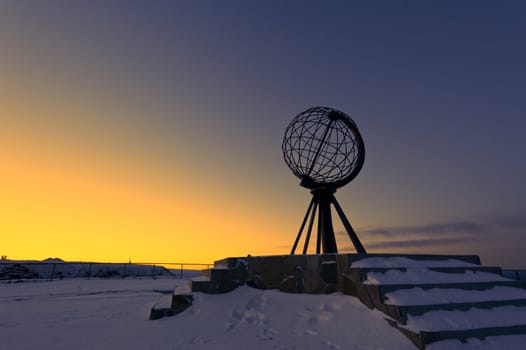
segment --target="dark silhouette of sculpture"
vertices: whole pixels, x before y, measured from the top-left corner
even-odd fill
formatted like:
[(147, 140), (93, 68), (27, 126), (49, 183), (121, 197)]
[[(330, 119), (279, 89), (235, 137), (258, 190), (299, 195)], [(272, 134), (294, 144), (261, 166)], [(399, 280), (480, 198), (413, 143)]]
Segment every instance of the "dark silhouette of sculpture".
[(365, 154), (365, 149), (363, 140), (354, 121), (343, 112), (328, 107), (313, 107), (297, 115), (290, 123), (285, 132), (282, 149), (285, 161), (294, 174), (301, 180), (300, 185), (311, 190), (313, 196), (291, 251), (293, 255), (310, 215), (303, 251), (303, 255), (307, 252), (316, 212), (318, 213), (316, 253), (338, 253), (332, 221), (331, 204), (335, 208), (349, 237), (358, 253), (367, 253), (342, 210), (334, 195), (336, 189), (345, 185), (355, 178), (363, 166)]

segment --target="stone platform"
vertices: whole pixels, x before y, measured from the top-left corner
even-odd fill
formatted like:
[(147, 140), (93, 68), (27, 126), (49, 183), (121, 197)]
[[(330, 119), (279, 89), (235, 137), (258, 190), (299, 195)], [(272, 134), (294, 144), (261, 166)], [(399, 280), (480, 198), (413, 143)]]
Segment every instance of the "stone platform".
[(451, 339), (465, 341), (469, 338), (526, 334), (526, 282), (503, 277), (500, 267), (481, 266), (479, 257), (474, 255), (446, 255), (352, 254), (324, 254), (312, 255), (252, 256), (228, 258), (216, 261), (213, 268), (204, 270), (202, 276), (190, 279), (187, 289), (173, 292), (170, 303), (166, 298), (164, 309), (160, 303), (155, 313), (152, 308), (152, 319), (179, 313), (191, 305), (193, 291), (213, 294), (229, 292), (241, 285), (247, 285), (260, 289), (278, 289), (284, 292), (293, 293), (326, 294), (336, 292), (356, 297), (368, 307), (377, 309), (386, 314), (386, 321), (405, 335), (420, 349), (425, 349), (428, 344)]
[[(401, 257), (402, 255), (386, 254), (322, 254), (318, 255), (290, 255), (268, 256), (253, 256), (223, 259), (215, 262), (214, 267), (203, 271), (203, 276), (191, 280), (191, 290), (208, 293), (221, 293), (228, 292), (240, 285), (247, 284), (258, 289), (278, 289), (285, 292), (296, 293), (325, 294), (337, 291), (345, 294), (358, 295), (358, 287), (351, 275), (353, 262), (368, 258), (378, 258)], [(473, 264), (480, 264), (479, 256), (472, 255), (464, 255), (460, 256), (454, 255), (403, 255), (405, 258), (419, 260), (446, 260), (453, 259)]]

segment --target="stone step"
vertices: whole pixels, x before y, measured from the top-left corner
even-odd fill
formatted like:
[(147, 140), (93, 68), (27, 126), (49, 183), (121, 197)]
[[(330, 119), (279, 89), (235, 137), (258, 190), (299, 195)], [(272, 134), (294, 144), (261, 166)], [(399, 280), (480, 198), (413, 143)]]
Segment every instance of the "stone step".
[(171, 300), (171, 295), (161, 295), (151, 308), (150, 310), (150, 314), (149, 319), (152, 320), (160, 319), (161, 318), (171, 316), (173, 315), (173, 313), (170, 306)]
[(227, 267), (212, 267), (212, 268), (201, 270), (201, 276), (207, 277), (208, 278), (212, 281), (213, 281), (226, 278), (232, 278), (232, 275), (234, 275), (235, 270), (226, 268)]
[(200, 292), (209, 293), (211, 288), (210, 278), (209, 278), (205, 276), (200, 276), (198, 277), (194, 277), (189, 280), (190, 288), (192, 292)]
[(392, 284), (380, 285), (357, 283), (353, 283), (352, 278), (343, 280), (343, 292), (357, 297), (366, 305), (371, 308), (375, 308), (387, 314), (395, 313), (392, 315), (397, 315), (396, 310), (392, 311), (385, 303), (387, 298), (386, 294), (401, 290), (420, 289), (423, 291), (434, 289), (449, 290), (469, 290), (486, 291), (496, 287), (512, 287), (526, 290), (526, 281), (512, 281), (482, 282), (460, 283), (440, 283), (418, 284)]
[(201, 292), (211, 294), (227, 293), (235, 289), (241, 285), (239, 281), (231, 278), (232, 271), (228, 269), (211, 269), (211, 278), (204, 276), (195, 277), (190, 279), (191, 291), (194, 292)]
[[(455, 273), (459, 274), (464, 273), (468, 271), (473, 272), (481, 272), (490, 273), (502, 276), (502, 270), (500, 267), (484, 266), (467, 266), (463, 267), (427, 267), (426, 269), (431, 271), (445, 273)], [(374, 267), (352, 267), (348, 270), (350, 274), (355, 274), (359, 275), (360, 281), (366, 281), (368, 272), (384, 273), (391, 270), (406, 272), (417, 269), (419, 268), (405, 267), (394, 267), (390, 268)]]
[(483, 339), (489, 336), (522, 335), (526, 333), (526, 325), (518, 325), (498, 327), (491, 327), (461, 330), (443, 331), (430, 331), (415, 332), (400, 325), (393, 321), (388, 321), (392, 326), (396, 328), (404, 334), (420, 349), (425, 349), (427, 345), (438, 341), (454, 339), (465, 342), (470, 338), (474, 338)]
[(369, 288), (371, 292), (379, 296), (381, 301), (385, 300), (385, 294), (398, 290), (404, 289), (419, 288), (426, 290), (437, 288), (444, 289), (482, 290), (484, 290), (499, 286), (515, 287), (517, 288), (526, 289), (526, 281), (519, 281), (511, 280), (509, 281), (476, 282), (460, 283), (438, 283), (416, 284), (401, 284), (365, 285)]
[(174, 293), (172, 294), (172, 298), (170, 307), (173, 313), (176, 314), (180, 313), (185, 310), (192, 305), (193, 301), (192, 289), (190, 283), (186, 284), (188, 285), (179, 286), (174, 289)]
[(246, 258), (225, 258), (227, 259), (219, 260), (214, 262), (214, 267), (208, 269), (202, 270), (202, 275), (191, 279), (191, 285), (192, 291), (212, 294), (229, 292), (246, 282), (247, 276), (247, 262)]
[(219, 268), (221, 268), (236, 269), (240, 267), (240, 265), (245, 266), (247, 265), (247, 258), (245, 257), (229, 257), (231, 258), (227, 258), (220, 260), (218, 260), (214, 262), (214, 267)]
[[(357, 262), (364, 259), (382, 258), (377, 260), (393, 259), (395, 261), (410, 259), (408, 261), (414, 260), (418, 262), (424, 262), (428, 261), (433, 262), (433, 266), (437, 266), (437, 263), (444, 262), (444, 266), (451, 266), (451, 263), (447, 260), (452, 260), (475, 265), (479, 265), (481, 264), (479, 256), (475, 255), (444, 255), (422, 254), (349, 254), (348, 257), (349, 266), (352, 267), (353, 263)], [(398, 267), (404, 267), (403, 263)], [(388, 267), (384, 265), (380, 267)]]
[(449, 311), (455, 310), (466, 311), (472, 308), (484, 309), (488, 309), (501, 306), (526, 306), (526, 299), (515, 299), (511, 300), (501, 300), (477, 302), (450, 303), (444, 304), (418, 305), (406, 305), (402, 306), (396, 305), (385, 304), (386, 309), (385, 313), (403, 323), (407, 320), (408, 315), (416, 316), (421, 315), (427, 312), (440, 310)]
[(201, 270), (201, 276), (202, 276), (206, 277), (210, 279), (211, 277), (211, 273), (212, 275), (211, 269), (205, 269)]
[(178, 286), (171, 292), (169, 294), (165, 293), (155, 302), (150, 311), (150, 315), (149, 319), (154, 320), (159, 319), (165, 317), (169, 317), (180, 313), (185, 310), (192, 305), (193, 299), (189, 285)]
[[(427, 344), (450, 339), (465, 341), (469, 338), (483, 338), (491, 336), (526, 334), (526, 322), (523, 315), (526, 304), (526, 282), (504, 278), (501, 268), (481, 266), (478, 256), (441, 256), (425, 255), (357, 254), (349, 257), (349, 265), (340, 276), (339, 282), (342, 293), (356, 296), (369, 307), (377, 309), (392, 317), (387, 321), (403, 333), (421, 349), (425, 349)], [(386, 304), (387, 300), (393, 304)], [(455, 329), (455, 327), (468, 329)]]
[[(467, 283), (493, 282), (508, 281), (515, 281), (502, 276), (502, 275), (489, 272), (477, 271), (476, 272), (468, 271), (460, 273), (452, 273), (433, 271), (426, 269), (409, 269), (406, 271), (402, 271), (394, 269), (390, 269), (385, 272), (367, 272), (367, 279), (361, 283), (368, 285), (374, 285), (427, 284)], [(360, 276), (361, 279), (366, 276)], [(356, 280), (355, 276), (352, 277)]]
[(507, 300), (526, 299), (526, 289), (502, 286), (495, 286), (491, 288), (483, 290), (443, 289), (439, 288), (424, 290), (419, 288), (403, 289), (394, 291), (386, 294), (387, 299), (383, 301), (386, 304), (397, 305), (401, 306), (408, 305), (425, 305), (453, 303), (476, 302)]

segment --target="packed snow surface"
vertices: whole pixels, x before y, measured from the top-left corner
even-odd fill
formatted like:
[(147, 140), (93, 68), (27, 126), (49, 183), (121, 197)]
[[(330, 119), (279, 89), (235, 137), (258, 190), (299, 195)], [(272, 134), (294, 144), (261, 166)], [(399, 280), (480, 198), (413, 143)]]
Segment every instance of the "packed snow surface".
[(425, 290), (421, 288), (402, 289), (391, 292), (385, 294), (386, 297), (385, 304), (398, 305), (424, 305), (471, 302), (477, 302), (505, 300), (526, 299), (526, 290), (518, 288), (501, 286), (496, 286), (490, 289), (481, 290), (445, 289), (436, 288)]
[(480, 282), (511, 281), (511, 280), (494, 273), (479, 271), (465, 271), (462, 273), (449, 273), (433, 271), (426, 268), (409, 268), (405, 271), (402, 271), (394, 269), (383, 272), (367, 272), (367, 279), (363, 284), (379, 284), (383, 285), (388, 284), (421, 284), (444, 283), (457, 283)]
[(411, 267), (418, 267), (422, 268), (429, 267), (473, 267), (478, 265), (455, 259), (433, 260), (419, 260), (402, 257), (371, 257), (352, 262), (351, 267), (374, 268), (388, 268)]
[(416, 331), (436, 331), (459, 330), (493, 327), (498, 327), (518, 325), (526, 325), (526, 307), (508, 306), (485, 309), (472, 308), (466, 311), (456, 310), (450, 311), (442, 310), (430, 311), (418, 316), (408, 315), (407, 324), (403, 327)]
[(375, 310), (369, 310), (355, 298), (335, 293), (330, 295), (288, 294), (274, 290), (259, 290), (248, 287), (241, 287), (230, 293), (217, 295), (194, 293), (194, 305), (179, 315), (154, 321), (148, 320), (151, 306), (177, 286), (188, 281), (168, 279), (142, 279), (90, 280), (76, 279), (48, 282), (0, 283), (0, 348), (13, 350), (24, 349), (84, 350), (89, 349), (316, 349), (415, 349), (414, 345), (404, 336), (385, 322), (385, 315)]

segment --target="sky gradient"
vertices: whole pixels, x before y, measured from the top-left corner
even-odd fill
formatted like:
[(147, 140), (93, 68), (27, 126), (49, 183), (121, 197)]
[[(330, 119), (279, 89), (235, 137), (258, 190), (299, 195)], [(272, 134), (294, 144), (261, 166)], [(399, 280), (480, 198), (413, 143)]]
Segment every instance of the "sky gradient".
[[(288, 254), (311, 197), (282, 160), (281, 145), (284, 130), (295, 115), (312, 106), (330, 106), (346, 112), (355, 120), (365, 141), (366, 157), (363, 169), (355, 180), (335, 194), (369, 252), (479, 254), (484, 263), (526, 269), (526, 167), (525, 152), (526, 68), (526, 5), (522, 2), (449, 1), (435, 2), (335, 2), (155, 1), (1, 1), (0, 6), (0, 254), (13, 258), (43, 258), (55, 256), (70, 260), (208, 262), (229, 256)], [(349, 252), (350, 243), (343, 238), (339, 246)]]

